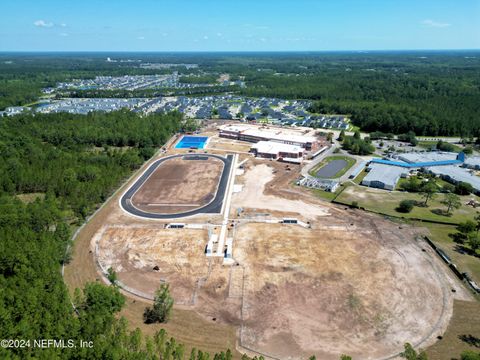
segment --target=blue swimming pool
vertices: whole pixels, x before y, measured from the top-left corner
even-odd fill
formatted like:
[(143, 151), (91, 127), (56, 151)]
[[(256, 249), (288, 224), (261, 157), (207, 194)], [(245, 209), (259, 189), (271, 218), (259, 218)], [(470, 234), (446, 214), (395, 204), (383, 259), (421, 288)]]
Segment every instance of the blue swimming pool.
[(208, 139), (208, 137), (196, 136), (190, 136), (184, 135), (176, 145), (175, 148), (179, 149), (190, 148), (203, 149)]

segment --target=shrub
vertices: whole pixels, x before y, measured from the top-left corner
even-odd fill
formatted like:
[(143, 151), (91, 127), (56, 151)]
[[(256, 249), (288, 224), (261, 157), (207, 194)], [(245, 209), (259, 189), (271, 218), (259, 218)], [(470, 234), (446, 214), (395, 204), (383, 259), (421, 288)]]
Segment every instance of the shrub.
[(461, 360), (480, 360), (480, 353), (477, 353), (473, 351), (463, 351), (461, 355)]
[(168, 321), (171, 310), (173, 306), (174, 301), (170, 294), (169, 288), (169, 284), (162, 284), (155, 294), (153, 307), (151, 308), (149, 307), (145, 308), (144, 315), (144, 322), (148, 324), (158, 322), (163, 323)]
[(463, 150), (464, 153), (468, 155), (472, 154), (473, 153), (473, 149), (472, 146), (466, 146)]
[(471, 184), (464, 182), (459, 182), (455, 187), (455, 193), (459, 195), (468, 195), (472, 193), (473, 192), (473, 188)]
[(454, 145), (450, 144), (450, 143), (439, 140), (436, 145), (436, 148), (439, 150), (449, 152), (454, 152), (455, 150), (455, 149)]
[(113, 268), (111, 266), (107, 271), (107, 277), (110, 282), (114, 285), (116, 284), (117, 279), (117, 275)]
[(415, 205), (415, 201), (413, 200), (402, 200), (396, 210), (399, 212), (406, 213), (410, 213), (414, 207)]

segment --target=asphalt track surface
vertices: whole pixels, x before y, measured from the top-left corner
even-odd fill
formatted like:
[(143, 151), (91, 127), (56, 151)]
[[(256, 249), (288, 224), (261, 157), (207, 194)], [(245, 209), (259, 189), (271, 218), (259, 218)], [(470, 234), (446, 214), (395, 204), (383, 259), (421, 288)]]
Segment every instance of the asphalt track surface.
[[(203, 213), (221, 213), (222, 206), (224, 199), (233, 159), (233, 155), (228, 155), (227, 157), (211, 154), (185, 154), (181, 155), (174, 155), (159, 159), (150, 165), (150, 166), (122, 196), (120, 202), (121, 207), (127, 212), (135, 216), (151, 219), (170, 219), (181, 218)], [(188, 160), (200, 160), (206, 157), (212, 157), (218, 159), (224, 163), (224, 167), (215, 197), (212, 202), (202, 207), (185, 212), (172, 214), (162, 214), (146, 212), (136, 208), (132, 204), (131, 199), (139, 188), (143, 185), (152, 173), (166, 160), (182, 157)]]

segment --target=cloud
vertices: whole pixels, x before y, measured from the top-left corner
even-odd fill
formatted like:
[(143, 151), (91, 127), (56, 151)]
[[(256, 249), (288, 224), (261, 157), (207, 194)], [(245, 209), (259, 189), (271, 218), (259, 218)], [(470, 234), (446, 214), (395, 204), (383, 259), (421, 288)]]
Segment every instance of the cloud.
[(49, 22), (42, 20), (36, 20), (33, 24), (38, 27), (47, 28), (53, 27), (55, 25), (51, 22)]
[(430, 19), (426, 19), (421, 22), (421, 23), (423, 26), (428, 27), (439, 28), (443, 28), (451, 26), (452, 25), (448, 23), (444, 23), (436, 21)]
[(60, 36), (65, 37), (69, 36), (69, 34), (64, 32), (63, 32), (59, 34)]
[(203, 37), (204, 40), (208, 40), (210, 38), (206, 35), (204, 36)]
[(67, 27), (67, 24), (65, 23), (61, 23), (60, 26), (63, 27)]
[(143, 40), (146, 38), (143, 36), (138, 36), (137, 39), (139, 40)]

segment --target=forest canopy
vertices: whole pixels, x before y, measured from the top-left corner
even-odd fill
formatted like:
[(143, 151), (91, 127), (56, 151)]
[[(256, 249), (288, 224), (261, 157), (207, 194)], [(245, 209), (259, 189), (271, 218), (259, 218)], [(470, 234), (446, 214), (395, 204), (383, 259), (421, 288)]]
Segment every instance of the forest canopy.
[[(105, 62), (107, 54), (36, 54), (0, 54), (0, 110), (7, 106), (24, 105), (35, 101), (41, 94), (42, 87), (54, 86), (57, 82), (80, 78), (92, 78), (98, 75), (110, 75), (115, 76), (145, 74), (157, 74), (178, 71), (186, 82), (211, 82), (221, 73), (229, 74), (231, 79), (243, 78), (246, 83), (246, 88), (230, 87), (228, 91), (256, 97), (264, 96), (291, 99), (307, 99), (315, 101), (311, 110), (320, 113), (337, 113), (350, 115), (353, 123), (365, 131), (382, 131), (386, 133), (406, 133), (413, 130), (416, 135), (433, 135), (475, 137), (480, 136), (480, 53), (473, 51), (427, 51), (358, 53), (352, 52), (312, 53), (248, 53), (130, 54), (126, 55), (131, 62)], [(224, 90), (220, 87), (175, 91), (171, 89), (131, 91), (76, 91), (70, 95), (86, 97), (99, 96), (111, 97), (158, 96), (170, 91), (174, 94), (193, 94), (204, 95)], [(191, 70), (181, 66), (170, 69), (151, 69), (138, 67), (139, 62), (194, 63), (199, 67)]]
[[(142, 117), (130, 112), (116, 112), (107, 114), (73, 115), (68, 114), (30, 115), (3, 118), (0, 124), (0, 339), (55, 339), (92, 341), (95, 346), (91, 348), (68, 348), (56, 347), (0, 348), (0, 359), (28, 358), (103, 359), (154, 359), (162, 351), (181, 352), (182, 348), (167, 338), (165, 333), (157, 334), (156, 339), (143, 340), (139, 331), (128, 332), (126, 321), (115, 316), (125, 303), (123, 297), (115, 287), (107, 287), (99, 283), (89, 284), (71, 300), (60, 271), (61, 264), (68, 261), (67, 247), (70, 241), (72, 229), (97, 208), (120, 184), (127, 177), (147, 159), (175, 132), (180, 130), (183, 118), (177, 113)], [(156, 342), (147, 351), (145, 347), (147, 342)], [(36, 195), (26, 202), (25, 195)], [(75, 303), (76, 313), (71, 303)]]

